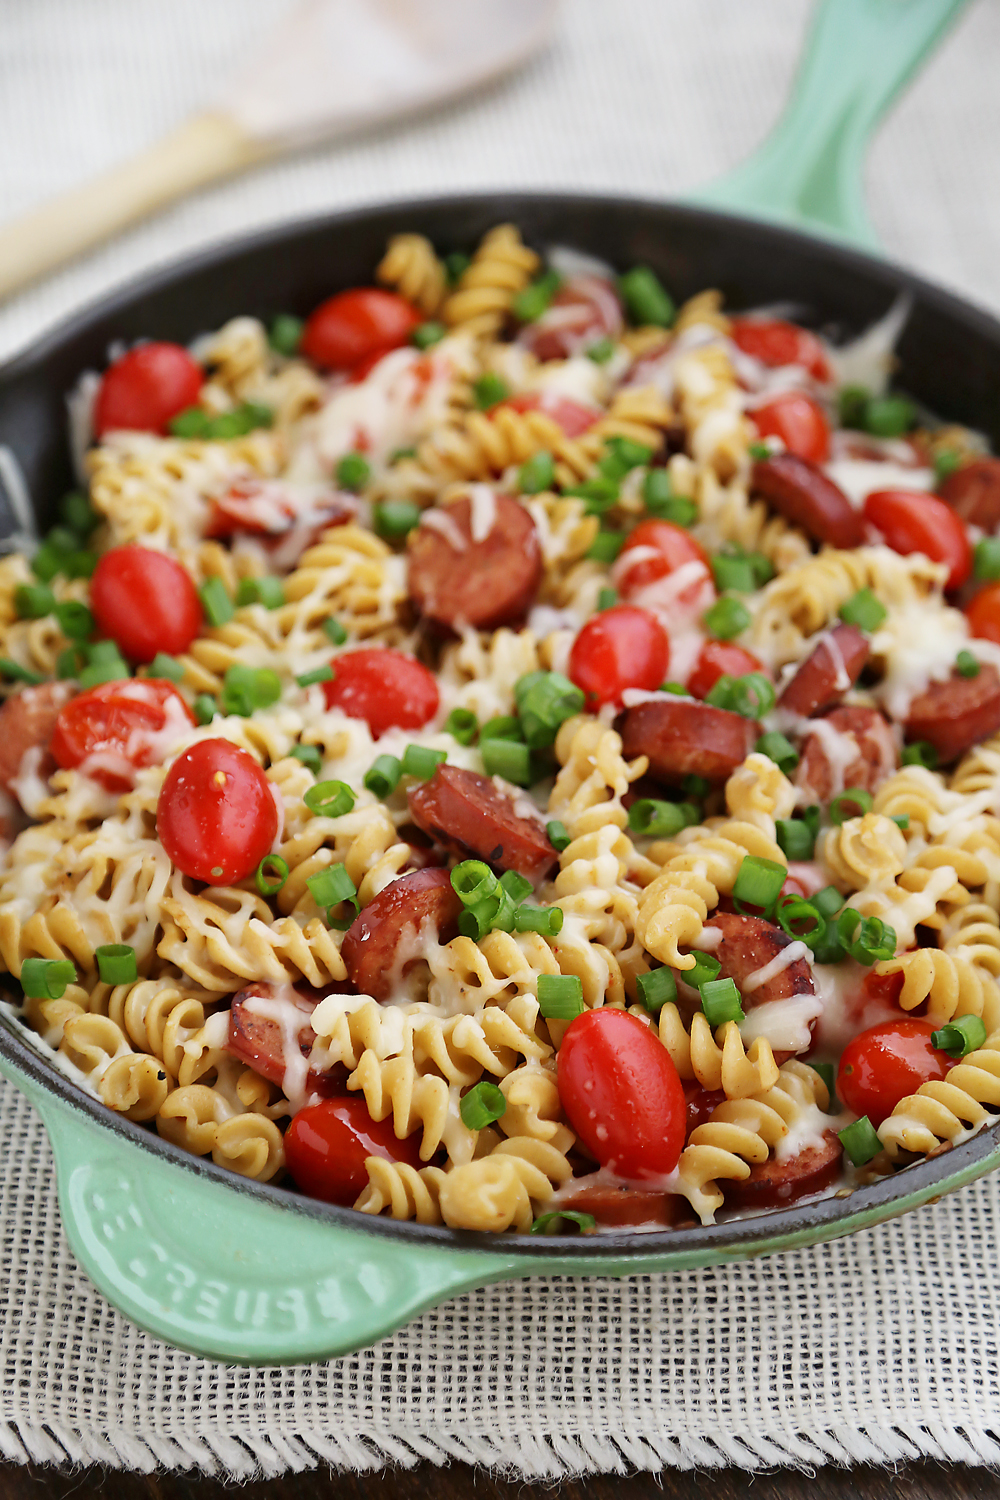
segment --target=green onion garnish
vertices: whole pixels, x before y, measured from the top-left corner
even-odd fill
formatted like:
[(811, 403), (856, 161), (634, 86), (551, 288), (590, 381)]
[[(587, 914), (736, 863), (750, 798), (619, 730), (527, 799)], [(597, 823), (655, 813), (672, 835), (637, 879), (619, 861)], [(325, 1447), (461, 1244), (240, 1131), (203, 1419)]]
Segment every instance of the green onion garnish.
[(829, 805), (829, 819), (836, 826), (841, 826), (846, 820), (864, 816), (871, 808), (873, 800), (872, 795), (865, 788), (853, 787), (847, 789), (834, 798)]
[(945, 480), (961, 466), (961, 456), (956, 450), (946, 449), (935, 454), (933, 458), (933, 464), (935, 475), (935, 482), (937, 486), (941, 485)]
[(863, 431), (865, 410), (871, 394), (867, 388), (859, 385), (847, 385), (838, 392), (838, 408), (840, 423), (844, 427)]
[(615, 352), (615, 344), (609, 337), (605, 337), (588, 347), (585, 352), (587, 357), (597, 364), (603, 364), (609, 361)]
[(700, 988), (706, 983), (714, 979), (719, 975), (722, 963), (711, 954), (693, 949), (688, 956), (695, 958), (694, 966), (685, 970), (679, 971), (684, 982), (694, 988)]
[(403, 540), (419, 522), (421, 513), (420, 507), (413, 501), (405, 499), (389, 499), (380, 502), (373, 506), (373, 524), (377, 534), (387, 540), (396, 541)]
[(715, 1028), (729, 1021), (742, 1022), (745, 1018), (741, 1004), (741, 996), (733, 978), (707, 980), (700, 988), (702, 1008), (710, 1025)]
[(897, 943), (897, 936), (894, 930), (877, 917), (862, 918), (857, 909), (847, 906), (840, 914), (837, 920), (837, 934), (841, 942), (856, 961), (864, 966), (869, 967), (878, 961), (884, 961), (894, 956)]
[(616, 590), (611, 587), (602, 587), (599, 591), (596, 604), (597, 612), (602, 612), (615, 606), (618, 601), (618, 595)]
[(82, 603), (75, 601), (66, 601), (55, 605), (55, 614), (64, 635), (73, 640), (86, 641), (95, 629), (95, 621), (90, 609)]
[(983, 1046), (986, 1040), (987, 1032), (985, 1025), (980, 1017), (968, 1014), (955, 1017), (941, 1029), (932, 1032), (932, 1046), (956, 1057), (963, 1057)]
[(507, 399), (511, 393), (506, 381), (499, 375), (494, 372), (486, 372), (473, 383), (473, 396), (475, 404), (479, 410), (488, 410)]
[(865, 588), (857, 592), (842, 605), (838, 614), (842, 621), (870, 633), (878, 629), (887, 617), (887, 609), (870, 589)]
[(176, 682), (180, 682), (183, 678), (185, 669), (176, 657), (163, 652), (158, 652), (150, 663), (148, 670), (150, 677)]
[(86, 495), (78, 491), (72, 491), (64, 495), (59, 505), (59, 513), (67, 528), (82, 540), (86, 539), (99, 523), (101, 517), (92, 508)]
[(520, 932), (533, 931), (550, 938), (556, 936), (562, 929), (565, 915), (559, 906), (540, 907), (523, 904), (516, 908), (514, 915), (514, 930)]
[(344, 644), (348, 638), (348, 632), (341, 622), (333, 617), (329, 617), (323, 624), (323, 631), (333, 644), (338, 646)]
[(587, 1233), (594, 1230), (596, 1226), (596, 1220), (594, 1216), (588, 1213), (580, 1211), (562, 1209), (549, 1212), (540, 1216), (533, 1221), (529, 1232), (533, 1234), (544, 1234), (556, 1231), (549, 1228), (558, 1221), (565, 1221), (576, 1225), (581, 1233)]
[(1000, 537), (986, 537), (976, 543), (974, 550), (974, 576), (977, 581), (1000, 581)]
[(765, 441), (761, 442), (751, 442), (748, 447), (748, 455), (755, 462), (761, 462), (769, 460), (772, 455), (772, 450), (768, 442)]
[(489, 738), (484, 741), (481, 736), (480, 750), (487, 775), (498, 775), (516, 785), (526, 787), (531, 785), (533, 780), (529, 747), (524, 743), (505, 739)]
[(550, 820), (546, 825), (546, 834), (552, 847), (559, 853), (569, 846), (571, 839), (564, 823), (559, 820)]
[(582, 498), (586, 501), (585, 513), (589, 515), (600, 515), (614, 506), (619, 498), (619, 482), (604, 475), (597, 474), (575, 486), (564, 490), (565, 495)]
[(289, 867), (286, 861), (278, 854), (267, 854), (260, 860), (255, 873), (255, 882), (258, 890), (262, 896), (268, 897), (280, 891), (288, 879)]
[(918, 741), (904, 747), (901, 757), (901, 764), (905, 766), (910, 765), (922, 766), (927, 769), (935, 769), (939, 762), (939, 755), (934, 745), (928, 741)]
[(498, 715), (486, 722), (480, 731), (480, 740), (483, 741), (495, 738), (521, 741), (523, 737), (519, 719), (513, 716), (503, 715)]
[(838, 1136), (853, 1165), (857, 1167), (864, 1165), (875, 1157), (882, 1149), (882, 1144), (867, 1115), (838, 1132)]
[(913, 403), (901, 396), (871, 396), (865, 404), (863, 420), (864, 430), (873, 435), (885, 438), (901, 437), (912, 428), (916, 420), (916, 411)]
[(740, 593), (753, 592), (756, 587), (752, 565), (748, 557), (725, 554), (717, 554), (710, 559), (716, 586), (719, 591), (731, 590)]
[(760, 737), (755, 744), (755, 751), (765, 755), (774, 761), (786, 775), (794, 769), (800, 759), (798, 753), (786, 736), (776, 731), (771, 731)]
[(677, 803), (652, 799), (638, 799), (629, 807), (628, 826), (636, 834), (652, 838), (672, 838), (685, 827), (695, 825), (699, 820), (700, 814), (698, 809), (693, 803)]
[(296, 682), (299, 687), (303, 688), (333, 680), (334, 676), (334, 671), (330, 664), (325, 664), (307, 673), (302, 674), (296, 677)]
[(461, 1097), (459, 1109), (462, 1121), (469, 1130), (480, 1130), (500, 1119), (506, 1109), (506, 1099), (500, 1088), (496, 1084), (484, 1080), (473, 1086)]
[(337, 863), (329, 866), (307, 878), (306, 884), (317, 906), (328, 909), (344, 901), (351, 902), (355, 910), (359, 910), (356, 887), (353, 880), (343, 864)]
[(815, 833), (805, 821), (798, 819), (778, 819), (776, 823), (776, 839), (779, 846), (790, 861), (807, 861), (812, 859), (815, 845)]
[(68, 647), (58, 654), (56, 665), (56, 675), (58, 679), (64, 680), (77, 678), (86, 664), (86, 658), (82, 648), (78, 645)]
[(891, 815), (891, 821), (895, 822), (900, 829), (905, 832), (909, 827), (909, 814)]
[[(351, 811), (355, 804), (355, 795), (351, 788), (343, 781), (335, 780), (325, 780), (316, 783), (304, 792), (302, 800), (309, 811), (318, 816), (333, 818), (339, 817)], [(315, 747), (296, 746), (296, 749), (314, 749)], [(317, 751), (317, 769), (319, 760)]]
[(210, 434), (212, 420), (207, 412), (195, 405), (184, 409), (168, 421), (168, 428), (172, 436), (185, 440), (196, 439), (207, 439)]
[(288, 358), (293, 357), (298, 351), (304, 326), (302, 320), (290, 314), (279, 314), (273, 319), (269, 332), (269, 344), (276, 352)]
[(640, 1000), (646, 1010), (652, 1014), (657, 1014), (665, 1003), (676, 1001), (677, 995), (676, 980), (673, 971), (666, 967), (660, 967), (637, 976), (636, 985)]
[(63, 996), (68, 985), (77, 979), (77, 971), (72, 961), (40, 958), (27, 958), (22, 963), (20, 979), (25, 996), (29, 998), (58, 999)]
[(582, 983), (578, 975), (540, 974), (537, 983), (537, 996), (540, 1013), (544, 1019), (572, 1020), (584, 1010)]
[(611, 564), (617, 558), (624, 544), (625, 538), (625, 533), (620, 531), (600, 530), (585, 555), (589, 559)]
[(211, 695), (202, 693), (196, 696), (193, 707), (196, 720), (201, 726), (211, 723), (219, 709), (215, 699)]
[(522, 677), (515, 683), (514, 694), (525, 743), (532, 749), (540, 749), (552, 744), (559, 728), (565, 720), (582, 711), (585, 699), (582, 690), (559, 672), (533, 672)]
[(289, 754), (315, 773), (320, 771), (322, 758), (319, 748), (314, 744), (298, 744), (290, 748)]
[(518, 472), (518, 488), (521, 494), (537, 494), (551, 489), (555, 481), (555, 467), (553, 455), (546, 451), (538, 451), (522, 464)]
[(371, 477), (370, 464), (363, 454), (356, 452), (351, 452), (340, 458), (336, 466), (336, 476), (338, 484), (342, 489), (356, 493), (364, 489)]
[(844, 905), (844, 897), (835, 886), (829, 885), (810, 897), (811, 902), (824, 918), (829, 919), (838, 913)]
[(402, 772), (402, 766), (399, 758), (386, 754), (377, 757), (364, 777), (364, 787), (382, 800), (389, 797), (397, 786)]
[(428, 320), (416, 326), (411, 335), (411, 341), (418, 349), (425, 350), (439, 343), (447, 334), (447, 327), (439, 321)]
[(500, 888), (500, 882), (489, 866), (482, 861), (474, 860), (465, 860), (456, 865), (451, 872), (450, 878), (453, 889), (465, 906), (474, 906), (485, 900), (496, 898)]
[(833, 1064), (828, 1062), (812, 1062), (808, 1065), (820, 1076), (826, 1086), (829, 1096), (830, 1111), (835, 1112), (838, 1107), (835, 1095), (835, 1070)]
[(55, 595), (46, 585), (19, 584), (15, 590), (14, 601), (18, 617), (32, 619), (43, 618), (54, 612), (56, 605)]
[(116, 655), (92, 661), (80, 674), (78, 679), (82, 689), (87, 690), (106, 682), (127, 679), (131, 675), (125, 662), (120, 656)]
[(660, 685), (658, 691), (681, 697), (690, 697), (687, 687), (683, 683), (667, 681)]
[(477, 716), (473, 711), (463, 708), (455, 708), (449, 714), (444, 726), (445, 731), (451, 734), (460, 743), (467, 746), (473, 743), (478, 735), (479, 729)]
[(955, 665), (957, 672), (964, 678), (975, 678), (980, 673), (980, 662), (969, 650), (962, 650), (957, 654)]
[(618, 435), (606, 439), (604, 453), (598, 463), (598, 472), (617, 482), (633, 469), (647, 464), (652, 460), (653, 448), (626, 437)]
[(447, 752), (410, 743), (406, 748), (402, 760), (402, 769), (403, 773), (425, 781), (433, 776), (437, 766), (447, 760)]
[(712, 788), (711, 782), (705, 778), (689, 772), (683, 779), (682, 788), (685, 796), (695, 800), (703, 800), (710, 792)]
[(265, 708), (278, 701), (281, 693), (281, 683), (277, 673), (271, 668), (254, 668), (235, 662), (226, 671), (220, 699), (221, 710), (224, 714), (250, 717), (256, 709)]
[[(784, 932), (794, 939), (801, 940), (812, 946), (814, 942), (821, 942), (827, 930), (827, 923), (814, 904), (796, 895), (790, 894), (779, 899), (775, 909), (775, 918)], [(803, 929), (802, 923), (810, 924)]]
[(741, 913), (746, 905), (759, 908), (766, 914), (770, 913), (780, 893), (787, 875), (786, 866), (758, 856), (746, 855), (742, 861), (732, 892), (733, 902)]
[(773, 707), (775, 700), (775, 691), (769, 679), (760, 672), (752, 672), (736, 678), (732, 684), (730, 699), (730, 708), (744, 717), (754, 720), (760, 720)]
[(546, 311), (561, 283), (562, 278), (556, 271), (550, 270), (545, 272), (534, 282), (525, 288), (515, 296), (511, 305), (514, 316), (523, 323), (536, 321)]
[(516, 902), (529, 895), (533, 889), (531, 881), (515, 870), (507, 870), (500, 877), (499, 883), (501, 888)]
[(654, 272), (646, 266), (636, 266), (619, 279), (619, 290), (629, 316), (633, 323), (669, 327), (673, 322), (676, 309), (673, 301)]
[(260, 577), (240, 579), (235, 602), (238, 607), (259, 603), (270, 609), (280, 608), (285, 602), (284, 587), (281, 579), (270, 575)]
[(703, 622), (707, 631), (718, 639), (729, 640), (740, 634), (749, 626), (751, 619), (750, 613), (740, 601), (731, 597), (720, 597), (703, 616)]
[(138, 977), (137, 962), (134, 947), (122, 944), (109, 944), (97, 947), (95, 953), (101, 982), (114, 986), (134, 983)]
[(471, 263), (470, 257), (465, 253), (455, 251), (443, 256), (443, 262), (450, 285), (458, 282)]
[(213, 576), (203, 583), (198, 591), (206, 617), (211, 625), (215, 627), (221, 626), (232, 619), (234, 612), (234, 606), (220, 578)]

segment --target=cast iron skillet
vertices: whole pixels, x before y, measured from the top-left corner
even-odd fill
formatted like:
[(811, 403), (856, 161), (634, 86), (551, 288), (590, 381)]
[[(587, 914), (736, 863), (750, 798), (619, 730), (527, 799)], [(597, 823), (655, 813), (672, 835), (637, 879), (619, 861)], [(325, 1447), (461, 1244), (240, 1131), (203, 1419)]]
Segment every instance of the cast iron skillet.
[[(620, 1274), (716, 1263), (829, 1239), (881, 1221), (970, 1180), (1000, 1163), (996, 1127), (855, 1193), (707, 1227), (558, 1239), (467, 1234), (367, 1217), (240, 1178), (179, 1149), (89, 1099), (63, 1077), (16, 1021), (0, 1016), (0, 1070), (25, 1090), (45, 1119), (56, 1155), (62, 1216), (74, 1251), (98, 1287), (135, 1322), (176, 1345), (225, 1360), (266, 1363), (325, 1357), (370, 1343), (428, 1305), (474, 1284), (544, 1270)], [(0, 441), (17, 460), (43, 526), (72, 478), (66, 437), (65, 396), (83, 370), (103, 367), (109, 342), (150, 337), (185, 342), (241, 313), (268, 319), (280, 310), (303, 314), (340, 287), (369, 282), (389, 234), (405, 229), (422, 232), (443, 249), (470, 248), (490, 225), (509, 220), (536, 246), (564, 243), (620, 266), (650, 264), (679, 301), (706, 287), (721, 287), (730, 308), (793, 301), (812, 325), (854, 335), (880, 317), (902, 291), (912, 296), (912, 311), (898, 346), (898, 383), (942, 417), (978, 427), (1000, 447), (1000, 323), (903, 271), (863, 254), (789, 231), (703, 210), (613, 198), (511, 194), (420, 202), (333, 216), (243, 239), (128, 287), (51, 335), (0, 374)], [(11, 505), (3, 502), (0, 537), (16, 528)]]

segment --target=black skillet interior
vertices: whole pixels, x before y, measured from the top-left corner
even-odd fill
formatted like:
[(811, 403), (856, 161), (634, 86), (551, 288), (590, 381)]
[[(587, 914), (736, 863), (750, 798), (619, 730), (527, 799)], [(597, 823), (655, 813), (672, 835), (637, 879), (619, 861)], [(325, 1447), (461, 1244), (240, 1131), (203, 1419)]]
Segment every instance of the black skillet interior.
[[(897, 268), (852, 250), (783, 229), (703, 210), (626, 199), (508, 193), (416, 202), (331, 216), (253, 235), (126, 287), (51, 334), (0, 373), (0, 439), (20, 465), (42, 527), (52, 520), (57, 499), (74, 483), (67, 440), (65, 396), (84, 370), (103, 368), (110, 342), (155, 338), (187, 342), (240, 313), (268, 319), (278, 312), (307, 313), (325, 297), (346, 286), (369, 283), (389, 235), (402, 230), (423, 232), (443, 251), (470, 249), (487, 228), (511, 220), (534, 245), (566, 244), (623, 268), (650, 265), (679, 301), (707, 287), (720, 287), (730, 309), (791, 302), (809, 324), (843, 337), (858, 333), (882, 316), (901, 292), (912, 297), (912, 310), (898, 344), (897, 383), (942, 418), (978, 428), (1000, 449), (1000, 324), (989, 315)], [(894, 1199), (927, 1191), (959, 1171), (968, 1173), (995, 1148), (993, 1130), (845, 1200), (823, 1200), (747, 1221), (650, 1235), (611, 1234), (597, 1241), (531, 1241), (531, 1253), (569, 1257), (733, 1247), (790, 1233), (837, 1233), (837, 1222), (864, 1208), (889, 1213)], [(357, 1227), (358, 1215), (243, 1180), (188, 1155), (84, 1098), (0, 1017), (0, 1051), (54, 1094), (159, 1154), (233, 1189)], [(468, 1238), (442, 1229), (368, 1221), (372, 1232), (468, 1245)], [(0, 473), (0, 539), (17, 529)], [(510, 1249), (510, 1239), (476, 1236), (477, 1246)]]

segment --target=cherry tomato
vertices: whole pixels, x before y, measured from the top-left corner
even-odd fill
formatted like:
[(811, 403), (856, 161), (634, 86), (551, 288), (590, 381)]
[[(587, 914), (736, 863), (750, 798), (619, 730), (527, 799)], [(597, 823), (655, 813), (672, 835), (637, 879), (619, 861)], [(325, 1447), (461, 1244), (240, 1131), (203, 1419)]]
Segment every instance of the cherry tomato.
[(880, 490), (869, 494), (864, 503), (865, 518), (884, 536), (886, 544), (893, 550), (903, 555), (920, 552), (934, 561), (946, 563), (950, 570), (944, 587), (950, 590), (960, 587), (970, 575), (972, 566), (972, 550), (965, 524), (946, 503), (935, 496), (922, 491)]
[(902, 1099), (913, 1093), (925, 1082), (943, 1079), (955, 1061), (931, 1045), (932, 1024), (920, 1019), (901, 1019), (881, 1023), (857, 1035), (842, 1052), (839, 1066), (836, 1092), (846, 1105), (859, 1115), (867, 1115), (875, 1128), (883, 1122)]
[(576, 637), (570, 653), (568, 674), (572, 681), (584, 691), (591, 707), (609, 702), (620, 705), (625, 688), (636, 688), (654, 691), (664, 683), (669, 663), (669, 638), (655, 615), (646, 610), (627, 605), (618, 605), (603, 611), (589, 619)]
[(702, 648), (693, 671), (687, 681), (688, 692), (695, 698), (704, 699), (721, 676), (726, 675), (737, 677), (753, 672), (759, 672), (769, 676), (766, 668), (753, 654), (734, 644), (715, 640), (707, 640)]
[(823, 408), (813, 397), (797, 391), (786, 391), (775, 396), (748, 413), (761, 437), (778, 437), (784, 444), (786, 450), (818, 465), (828, 460), (830, 449), (830, 430)]
[(407, 343), (413, 330), (424, 318), (408, 301), (396, 294), (381, 289), (364, 287), (347, 290), (332, 297), (315, 309), (306, 322), (300, 346), (304, 356), (322, 368), (348, 372), (361, 363)]
[(73, 697), (60, 710), (51, 739), (51, 752), (61, 768), (84, 766), (87, 774), (111, 791), (121, 792), (135, 785), (134, 771), (162, 760), (170, 748), (168, 731), (175, 730), (174, 739), (179, 739), (196, 721), (173, 683), (158, 678), (106, 682)]
[(822, 342), (812, 333), (785, 320), (760, 318), (739, 318), (732, 321), (730, 336), (740, 349), (770, 368), (798, 365), (804, 368), (818, 381), (827, 382), (832, 377)]
[(1000, 583), (994, 583), (980, 589), (965, 609), (971, 633), (975, 637), (990, 640), (1000, 644)]
[(365, 719), (375, 739), (393, 727), (412, 729), (420, 728), (433, 718), (439, 706), (438, 688), (433, 674), (415, 658), (389, 648), (364, 648), (337, 657), (333, 662), (334, 679), (323, 684), (327, 707), (339, 708), (350, 718)]
[(577, 437), (590, 428), (601, 414), (598, 410), (553, 392), (519, 394), (499, 404), (522, 413), (530, 411), (542, 411), (560, 426), (568, 438)]
[(161, 843), (175, 865), (185, 874), (212, 885), (229, 885), (244, 879), (256, 869), (261, 859), (271, 851), (278, 829), (277, 809), (271, 787), (260, 766), (248, 753), (224, 739), (214, 738), (198, 742), (180, 755), (168, 772), (160, 793), (157, 810), (157, 830)]
[(623, 327), (623, 314), (620, 300), (614, 286), (604, 278), (582, 273), (567, 279), (555, 294), (549, 308), (534, 322), (523, 326), (517, 340), (543, 361), (570, 358), (604, 338), (617, 338)]
[(126, 657), (138, 663), (149, 663), (159, 651), (174, 655), (186, 651), (202, 625), (202, 606), (193, 581), (182, 565), (169, 554), (132, 545), (112, 549), (100, 558), (91, 579), (90, 604), (100, 632), (112, 638)]
[(310, 1197), (347, 1206), (352, 1205), (369, 1181), (364, 1159), (372, 1156), (405, 1163), (415, 1168), (422, 1166), (418, 1153), (419, 1134), (400, 1140), (395, 1135), (391, 1116), (382, 1122), (373, 1121), (362, 1096), (330, 1099), (304, 1108), (295, 1115), (283, 1139), (288, 1170), (297, 1186)]
[[(693, 590), (701, 589), (705, 577), (711, 578), (711, 566), (706, 550), (683, 528), (665, 520), (649, 519), (636, 526), (624, 544), (615, 571), (619, 591), (624, 596), (673, 573), (691, 563), (699, 563), (704, 571), (692, 584)], [(641, 548), (641, 554), (633, 561), (628, 557)]]
[(203, 370), (182, 346), (166, 342), (151, 342), (137, 346), (114, 363), (103, 376), (95, 403), (93, 421), (96, 436), (100, 438), (109, 431), (122, 429), (139, 430), (167, 434), (169, 420), (186, 408), (196, 403), (204, 380)]
[(597, 1009), (581, 1013), (568, 1027), (558, 1054), (558, 1089), (567, 1117), (589, 1153), (622, 1179), (639, 1180), (671, 1172), (677, 1163), (687, 1130), (685, 1093), (669, 1053), (646, 1023), (623, 1010)]
[(867, 995), (873, 998), (897, 1004), (905, 981), (903, 973), (898, 971), (880, 975), (873, 967), (866, 972), (863, 981), (863, 987)]

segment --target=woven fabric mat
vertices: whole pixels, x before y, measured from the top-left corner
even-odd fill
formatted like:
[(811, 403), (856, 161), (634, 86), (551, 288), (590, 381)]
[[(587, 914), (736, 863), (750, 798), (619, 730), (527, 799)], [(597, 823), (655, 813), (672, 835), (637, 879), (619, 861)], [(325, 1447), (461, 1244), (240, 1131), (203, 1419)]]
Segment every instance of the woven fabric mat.
[[(96, 1461), (143, 1470), (159, 1463), (241, 1476), (328, 1463), (356, 1469), (460, 1456), (534, 1479), (635, 1467), (891, 1462), (919, 1456), (1000, 1464), (1000, 1182), (990, 1178), (900, 1221), (831, 1245), (719, 1269), (617, 1280), (550, 1277), (490, 1288), (447, 1303), (373, 1349), (328, 1364), (281, 1370), (236, 1371), (177, 1353), (133, 1329), (97, 1295), (75, 1265), (61, 1234), (49, 1147), (37, 1117), (16, 1090), (0, 1081), (0, 1452), (13, 1459)], [(0, 309), (0, 355), (12, 352), (73, 308), (149, 267), (249, 227), (368, 201), (473, 187), (581, 187), (668, 197), (723, 171), (758, 141), (780, 108), (809, 13), (806, 0), (566, 0), (554, 45), (514, 79), (407, 128), (312, 152), (193, 198)], [(10, 217), (151, 141), (208, 98), (226, 63), (288, 8), (284, 0), (180, 0), (138, 7), (132, 0), (14, 0), (5, 7), (0, 52), (0, 213)], [(986, 305), (1000, 308), (1000, 199), (995, 190), (1000, 8), (972, 6), (885, 128), (871, 159), (873, 215), (889, 251)]]

